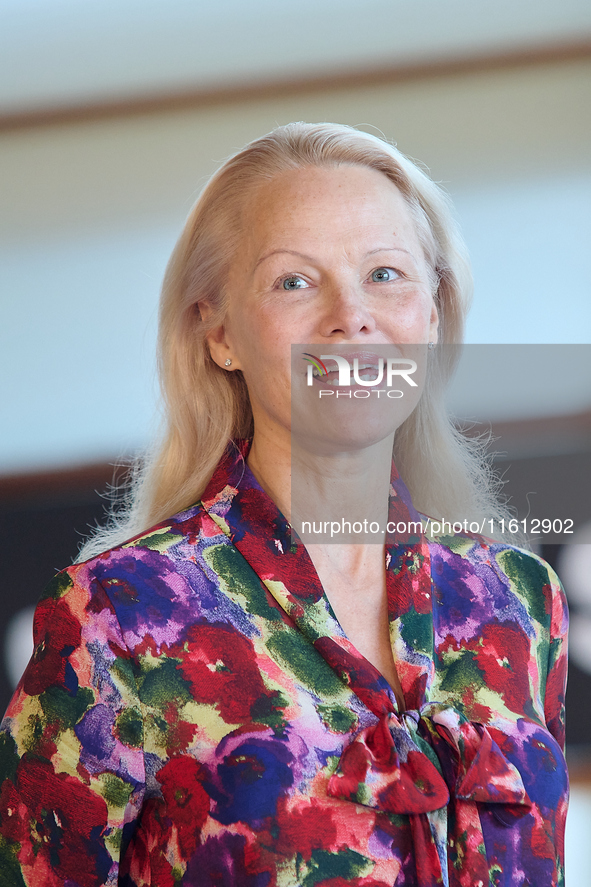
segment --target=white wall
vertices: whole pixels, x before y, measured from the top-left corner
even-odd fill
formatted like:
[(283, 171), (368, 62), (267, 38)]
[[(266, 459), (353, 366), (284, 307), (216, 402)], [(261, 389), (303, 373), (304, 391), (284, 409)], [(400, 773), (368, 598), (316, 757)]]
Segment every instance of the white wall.
[(591, 788), (587, 786), (574, 786), (571, 791), (565, 838), (565, 864), (566, 884), (570, 887), (591, 887), (591, 842), (589, 838), (591, 830)]

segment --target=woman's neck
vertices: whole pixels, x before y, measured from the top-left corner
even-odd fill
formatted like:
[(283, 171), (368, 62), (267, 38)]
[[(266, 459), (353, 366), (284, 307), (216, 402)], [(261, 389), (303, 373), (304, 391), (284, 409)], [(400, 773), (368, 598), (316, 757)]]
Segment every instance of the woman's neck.
[[(376, 539), (367, 535), (367, 528), (371, 525), (374, 538), (377, 532), (384, 537), (387, 520), (393, 439), (392, 435), (368, 447), (350, 448), (328, 453), (311, 452), (302, 442), (290, 440), (279, 441), (268, 434), (255, 432), (247, 463), (257, 480), (303, 539), (310, 543), (342, 543), (370, 541), (376, 543)], [(356, 533), (348, 527), (365, 522), (365, 533)], [(340, 532), (336, 532), (335, 522), (340, 522)], [(313, 531), (314, 535), (306, 537), (305, 530)]]

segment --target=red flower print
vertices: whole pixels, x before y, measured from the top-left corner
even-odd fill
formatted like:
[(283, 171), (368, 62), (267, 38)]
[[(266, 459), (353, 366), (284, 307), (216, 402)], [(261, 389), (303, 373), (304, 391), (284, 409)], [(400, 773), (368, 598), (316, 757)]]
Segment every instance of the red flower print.
[(429, 565), (427, 546), (410, 546), (396, 545), (389, 549), (391, 559), (387, 573), (389, 618), (394, 619), (410, 611), (411, 607), (419, 614), (429, 614), (432, 609), (430, 572), (424, 567)]
[(308, 802), (302, 802), (290, 810), (283, 798), (277, 812), (278, 837), (277, 847), (278, 851), (288, 856), (298, 853), (306, 860), (310, 860), (313, 850), (320, 849), (330, 850), (334, 846), (337, 836), (337, 830), (329, 811), (326, 806), (313, 799)]
[(464, 687), (462, 699), (464, 711), (469, 720), (486, 725), (491, 719), (493, 713), (491, 708), (475, 701), (475, 692), (472, 686)]
[[(263, 491), (258, 489), (249, 489), (241, 492), (239, 504), (244, 535), (238, 547), (258, 575), (263, 576), (273, 576), (276, 566), (278, 575), (288, 575), (287, 587), (294, 597), (307, 600), (319, 600), (322, 596), (323, 591), (315, 569), (304, 546), (300, 543), (296, 546), (292, 545), (291, 530), (285, 519), (279, 513), (275, 505)], [(262, 534), (260, 530), (261, 523), (266, 525), (266, 533)], [(257, 529), (256, 533), (249, 531), (253, 526)]]
[(170, 838), (170, 830), (167, 823), (163, 823), (162, 816), (163, 802), (159, 799), (149, 799), (145, 805), (142, 815), (142, 822), (121, 864), (119, 877), (120, 883), (145, 884), (151, 883), (160, 887), (173, 887), (177, 882), (173, 874), (173, 869), (166, 856), (167, 850), (167, 843)]
[(553, 831), (551, 824), (547, 819), (543, 818), (537, 806), (533, 806), (532, 811), (535, 820), (533, 825), (531, 839), (531, 845), (533, 854), (537, 857), (552, 860), (555, 858), (555, 851)]
[(204, 768), (191, 756), (187, 755), (173, 758), (157, 772), (157, 778), (161, 785), (166, 807), (166, 812), (177, 829), (180, 849), (184, 859), (189, 859), (200, 842), (200, 831), (209, 814), (210, 804), (209, 796), (203, 787), (202, 781), (206, 774)]
[(231, 627), (223, 625), (198, 625), (190, 627), (187, 638), (189, 652), (177, 651), (172, 653), (182, 659), (180, 667), (184, 677), (190, 682), (196, 701), (217, 706), (223, 719), (229, 723), (237, 724), (250, 719), (252, 706), (262, 696), (267, 695), (256, 661), (252, 642)]
[(503, 697), (509, 709), (517, 713), (522, 713), (525, 701), (530, 698), (527, 662), (529, 654), (529, 641), (521, 628), (514, 623), (488, 623), (482, 627), (482, 643), (475, 646), (477, 663), (484, 674), (486, 686)]
[(74, 617), (64, 599), (57, 600), (47, 599), (38, 604), (35, 619), (35, 630), (36, 648), (23, 677), (24, 691), (30, 695), (38, 695), (52, 685), (64, 685), (67, 657), (80, 645), (81, 635), (81, 628), (78, 620)]
[(4, 779), (0, 793), (0, 809), (5, 812), (2, 817), (1, 827), (3, 836), (7, 841), (18, 843), (22, 845), (29, 844), (29, 827), (26, 818), (26, 807), (15, 788), (8, 779)]
[(30, 812), (31, 820), (31, 837), (34, 855), (46, 860), (48, 867), (58, 875), (83, 887), (93, 887), (106, 880), (111, 864), (110, 857), (104, 845), (103, 839), (107, 821), (107, 806), (105, 800), (75, 778), (65, 773), (55, 773), (50, 763), (26, 756), (21, 759), (17, 773), (16, 786), (22, 800)]

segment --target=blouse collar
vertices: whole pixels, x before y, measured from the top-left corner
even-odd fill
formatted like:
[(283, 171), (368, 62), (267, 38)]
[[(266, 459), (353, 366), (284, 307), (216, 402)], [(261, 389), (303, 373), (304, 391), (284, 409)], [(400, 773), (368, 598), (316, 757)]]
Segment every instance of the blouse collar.
[[(204, 508), (258, 575), (274, 600), (368, 707), (378, 715), (392, 708), (393, 694), (386, 680), (346, 637), (323, 590), (319, 577), (303, 543), (297, 539), (285, 517), (257, 482), (246, 462), (250, 441), (239, 441), (229, 445), (202, 497)], [(399, 542), (395, 535), (387, 537), (385, 549), (389, 624), (393, 653), (407, 708), (418, 708), (426, 702), (434, 674), (432, 601), (429, 545), (423, 533), (419, 532), (408, 542)], [(413, 505), (408, 491), (393, 464), (389, 500), (389, 522), (397, 526), (421, 526), (421, 518)]]

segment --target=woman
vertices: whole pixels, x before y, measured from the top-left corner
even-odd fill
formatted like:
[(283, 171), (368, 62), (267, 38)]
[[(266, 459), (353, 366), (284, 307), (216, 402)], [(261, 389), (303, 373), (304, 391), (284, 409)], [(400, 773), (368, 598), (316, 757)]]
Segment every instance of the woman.
[[(453, 355), (441, 345), (460, 341), (470, 279), (460, 241), (441, 191), (398, 151), (375, 138), (342, 126), (293, 124), (252, 143), (223, 166), (198, 201), (171, 259), (162, 296), (160, 355), (168, 422), (163, 442), (146, 465), (125, 521), (86, 546), (82, 561), (59, 574), (36, 610), (35, 652), (2, 724), (1, 848), (4, 883), (24, 885), (311, 885), (561, 885), (567, 789), (563, 749), (566, 609), (559, 583), (548, 566), (526, 551), (464, 535), (441, 538), (396, 533), (423, 520), (417, 511), (454, 520), (466, 514), (494, 516), (489, 481), (442, 415), (440, 387), (452, 370)], [(358, 361), (356, 391), (371, 384), (380, 348), (393, 349), (400, 360), (427, 357), (425, 388), (418, 404), (384, 412), (334, 400), (322, 420), (292, 428), (292, 416), (307, 415), (298, 397), (320, 394), (303, 354), (335, 376), (321, 355)], [(368, 506), (375, 523), (390, 528), (380, 543), (302, 542), (292, 534), (291, 469), (299, 491), (323, 508), (341, 496), (343, 507)]]

